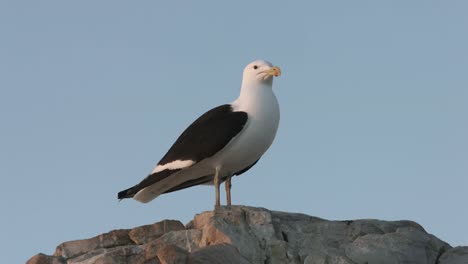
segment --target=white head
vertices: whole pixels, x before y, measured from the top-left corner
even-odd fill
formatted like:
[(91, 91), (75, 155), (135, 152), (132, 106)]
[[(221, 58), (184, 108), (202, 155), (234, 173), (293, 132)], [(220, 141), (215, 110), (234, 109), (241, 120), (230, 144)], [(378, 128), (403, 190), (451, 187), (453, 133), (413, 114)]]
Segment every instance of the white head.
[(252, 109), (260, 107), (262, 102), (276, 102), (276, 98), (272, 89), (273, 77), (281, 76), (281, 71), (279, 67), (273, 66), (270, 62), (263, 60), (255, 60), (247, 65), (244, 70), (241, 89), (239, 97), (234, 103), (233, 101), (234, 109), (241, 111), (247, 111), (252, 114)]
[(243, 75), (243, 84), (262, 83), (271, 85), (272, 83), (273, 76), (277, 77), (281, 75), (281, 71), (279, 67), (274, 66), (269, 62), (265, 60), (255, 60), (247, 65), (244, 70)]

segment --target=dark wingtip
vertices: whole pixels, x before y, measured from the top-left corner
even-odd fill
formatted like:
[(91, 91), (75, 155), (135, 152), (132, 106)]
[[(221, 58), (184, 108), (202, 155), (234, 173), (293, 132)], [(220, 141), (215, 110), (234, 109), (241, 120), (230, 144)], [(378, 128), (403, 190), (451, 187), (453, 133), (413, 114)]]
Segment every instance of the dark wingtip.
[(121, 191), (118, 193), (118, 197), (116, 197), (120, 200), (119, 201), (126, 198), (132, 198), (133, 196), (130, 192), (131, 188), (126, 190)]

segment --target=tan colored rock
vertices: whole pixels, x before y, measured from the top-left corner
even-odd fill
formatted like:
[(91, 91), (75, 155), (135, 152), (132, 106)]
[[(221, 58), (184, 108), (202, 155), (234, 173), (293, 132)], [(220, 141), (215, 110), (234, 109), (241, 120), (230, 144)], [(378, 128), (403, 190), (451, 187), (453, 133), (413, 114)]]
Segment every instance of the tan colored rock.
[(71, 258), (93, 251), (97, 249), (106, 248), (110, 248), (119, 246), (128, 245), (134, 244), (132, 240), (128, 237), (129, 230), (115, 230), (89, 239), (77, 240), (73, 241), (65, 242), (59, 245), (56, 249), (54, 256), (60, 256), (66, 259)]
[(198, 249), (201, 237), (201, 231), (194, 229), (186, 230), (172, 231), (165, 234), (159, 238), (142, 246), (144, 249), (146, 258), (151, 258), (156, 257), (159, 251), (163, 248), (168, 245), (174, 245), (179, 247), (189, 252)]
[(123, 264), (127, 263), (138, 264), (146, 264), (147, 260), (144, 255), (141, 247), (134, 245), (128, 246), (120, 246), (112, 248), (101, 248), (97, 250), (67, 260), (67, 264)]
[(195, 216), (193, 223), (195, 228), (202, 231), (202, 237), (200, 243), (200, 247), (227, 243), (236, 246), (244, 257), (254, 263), (264, 263), (266, 259), (265, 253), (266, 239), (271, 239), (274, 235), (274, 229), (271, 220), (271, 215), (266, 209), (258, 208), (255, 210), (248, 210), (251, 208), (238, 206), (233, 206), (229, 208), (225, 207), (220, 207), (212, 212), (206, 212)]
[(160, 237), (164, 234), (171, 231), (185, 230), (184, 225), (180, 221), (172, 220), (163, 220), (165, 221), (158, 222), (151, 225), (146, 225), (134, 228), (129, 232), (129, 237), (134, 243), (139, 245), (147, 243), (156, 239)]
[(161, 249), (157, 252), (157, 256), (161, 264), (186, 264), (188, 255), (187, 251), (177, 246), (173, 245), (168, 245)]
[(61, 257), (54, 256), (50, 256), (40, 253), (34, 256), (25, 263), (28, 264), (64, 264), (67, 262)]

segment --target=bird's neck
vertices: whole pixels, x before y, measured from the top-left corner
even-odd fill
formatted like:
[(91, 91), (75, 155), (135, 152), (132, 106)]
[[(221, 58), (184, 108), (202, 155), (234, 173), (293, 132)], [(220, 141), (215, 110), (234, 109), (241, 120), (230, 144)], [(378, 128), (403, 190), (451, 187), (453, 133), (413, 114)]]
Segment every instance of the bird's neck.
[(256, 108), (261, 106), (263, 102), (267, 102), (274, 98), (276, 100), (275, 96), (272, 89), (272, 80), (267, 81), (251, 83), (243, 83), (241, 89), (240, 94), (238, 98), (234, 103), (238, 110), (244, 110)]

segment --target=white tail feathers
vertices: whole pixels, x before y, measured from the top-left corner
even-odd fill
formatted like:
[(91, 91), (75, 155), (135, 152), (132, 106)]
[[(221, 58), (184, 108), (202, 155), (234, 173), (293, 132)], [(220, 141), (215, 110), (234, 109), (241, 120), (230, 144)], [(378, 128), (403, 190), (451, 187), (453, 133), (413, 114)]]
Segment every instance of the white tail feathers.
[(162, 193), (162, 191), (156, 189), (159, 189), (157, 185), (156, 184), (151, 186), (150, 186), (143, 189), (136, 193), (133, 197), (136, 200), (143, 203), (147, 203), (156, 198)]

